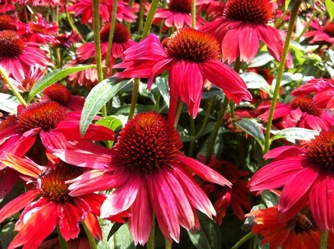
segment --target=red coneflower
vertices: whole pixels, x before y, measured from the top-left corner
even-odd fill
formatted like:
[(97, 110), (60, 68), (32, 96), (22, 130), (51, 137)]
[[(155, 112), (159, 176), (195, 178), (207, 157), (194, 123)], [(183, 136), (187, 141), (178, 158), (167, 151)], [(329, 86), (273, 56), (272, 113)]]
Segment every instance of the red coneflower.
[(48, 67), (52, 65), (49, 59), (46, 55), (46, 53), (38, 48), (39, 45), (34, 43), (26, 43), (15, 31), (9, 30), (0, 31), (0, 66), (2, 66), (8, 74), (16, 80), (21, 81), (25, 79), (25, 75), (30, 73), (29, 72), (33, 66), (43, 71)]
[(274, 161), (257, 171), (250, 180), (249, 185), (251, 191), (257, 191), (274, 189), (283, 187), (278, 206), (279, 217), (286, 221), (292, 219), (307, 203), (318, 227), (323, 231), (327, 229), (332, 232), (334, 231), (334, 195), (333, 191), (334, 185), (334, 179), (333, 172), (334, 166), (333, 162), (334, 148), (333, 142), (334, 138), (334, 131), (326, 131), (321, 133), (313, 139), (312, 139), (302, 148), (295, 146), (284, 146), (276, 148), (268, 152), (265, 156), (266, 159), (274, 157)]
[(216, 85), (222, 89), (228, 99), (233, 99), (237, 104), (244, 100), (251, 100), (252, 96), (247, 90), (246, 84), (238, 74), (228, 66), (218, 60), (220, 54), (218, 45), (215, 39), (208, 34), (189, 28), (184, 28), (177, 31), (164, 43), (165, 47), (163, 46), (155, 35), (150, 35), (136, 45), (125, 51), (126, 56), (124, 62), (116, 65), (115, 68), (126, 68), (123, 72), (116, 73), (115, 76), (125, 78), (139, 77), (144, 78), (149, 78), (147, 87), (150, 88), (154, 77), (161, 73), (165, 70), (169, 70), (169, 81), (171, 101), (169, 118), (174, 120), (176, 107), (179, 98), (188, 105), (189, 113), (192, 117), (196, 117), (199, 107), (204, 86), (210, 87), (211, 83)]
[[(282, 35), (278, 29), (274, 28), (269, 25), (273, 18), (272, 6), (269, 0), (230, 0), (226, 3), (223, 15), (217, 18), (211, 22), (203, 26), (200, 30), (213, 34), (221, 45), (223, 61), (227, 61), (228, 63), (232, 63), (239, 57), (242, 62), (250, 63), (256, 55), (259, 49), (260, 41), (263, 41), (267, 46), (269, 52), (276, 60), (280, 61), (283, 48), (284, 40)], [(292, 66), (292, 59), (289, 53), (286, 63), (287, 68)]]
[[(111, 150), (112, 154), (109, 159), (102, 154), (92, 153), (83, 160), (82, 155), (88, 155), (89, 151), (83, 153), (75, 148), (71, 151), (67, 150), (60, 156), (66, 160), (70, 160), (77, 165), (81, 165), (84, 161), (101, 162), (103, 170), (92, 170), (87, 172), (75, 179), (70, 181), (70, 195), (75, 196), (110, 189), (115, 189), (101, 206), (101, 217), (113, 216), (125, 212), (129, 213), (128, 221), (130, 230), (134, 238), (135, 244), (139, 243), (143, 245), (147, 242), (152, 226), (152, 213), (154, 213), (161, 231), (167, 240), (179, 242), (180, 232), (180, 225), (188, 230), (199, 229), (199, 221), (195, 210), (199, 210), (211, 218), (216, 213), (208, 198), (196, 181), (190, 171), (207, 181), (222, 185), (231, 186), (230, 182), (213, 170), (194, 159), (184, 156), (180, 151), (182, 144), (179, 135), (173, 126), (166, 122), (164, 118), (153, 112), (138, 114), (126, 124), (121, 132), (117, 142)], [(106, 160), (110, 165), (105, 165)]]
[(310, 27), (314, 29), (304, 33), (303, 36), (311, 40), (308, 42), (312, 44), (326, 45), (330, 47), (332, 47), (334, 43), (334, 22), (330, 21), (326, 23), (323, 27), (315, 17), (311, 22)]
[(296, 96), (300, 96), (311, 95), (312, 93), (312, 102), (316, 107), (329, 110), (333, 110), (334, 108), (334, 80), (332, 79), (318, 78), (320, 79), (312, 79), (308, 81), (303, 85), (302, 85), (291, 92), (291, 95)]
[(280, 247), (283, 249), (308, 248), (318, 248), (320, 243), (320, 230), (313, 224), (311, 220), (307, 215), (303, 213), (299, 213), (294, 216), (291, 220), (284, 222), (278, 219), (278, 210), (277, 206), (273, 206), (269, 208), (256, 210), (246, 215), (246, 216), (253, 217), (252, 222), (253, 220), (254, 224), (251, 231), (255, 234), (259, 234), (264, 238), (261, 240), (261, 244), (269, 243), (271, 249), (276, 249)]
[[(176, 29), (180, 29), (184, 27), (192, 27), (192, 21), (191, 12), (192, 0), (171, 0), (168, 5), (168, 9), (162, 8), (157, 9), (156, 14), (155, 12), (153, 23), (159, 23), (163, 21), (164, 21), (164, 25), (169, 28), (175, 27)], [(202, 26), (205, 22), (205, 20), (198, 15), (196, 17), (196, 28), (198, 28)]]
[[(61, 162), (48, 166), (41, 166), (28, 159), (21, 158), (7, 154), (7, 158), (2, 160), (2, 163), (11, 168), (16, 170), (29, 179), (29, 183), (35, 185), (32, 189), (19, 196), (5, 205), (0, 211), (0, 222), (23, 209), (15, 228), (18, 232), (8, 247), (9, 249), (23, 246), (23, 248), (37, 248), (53, 231), (57, 225), (63, 238), (67, 241), (78, 237), (80, 231), (79, 222), (84, 222), (94, 237), (102, 239), (102, 233), (96, 216), (100, 214), (100, 209), (101, 205), (106, 198), (104, 194), (90, 194), (73, 197), (68, 195), (68, 185), (64, 182), (81, 175), (84, 169)], [(121, 217), (113, 217), (118, 221), (122, 221)]]

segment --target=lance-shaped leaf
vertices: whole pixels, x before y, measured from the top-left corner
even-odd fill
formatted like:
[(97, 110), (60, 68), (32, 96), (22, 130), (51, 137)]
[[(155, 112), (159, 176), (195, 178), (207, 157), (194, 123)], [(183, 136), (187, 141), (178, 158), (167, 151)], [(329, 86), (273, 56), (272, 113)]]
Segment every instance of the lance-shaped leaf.
[(47, 74), (33, 86), (29, 93), (28, 98), (28, 102), (30, 102), (33, 98), (35, 96), (49, 86), (61, 80), (71, 74), (77, 72), (96, 67), (96, 65), (80, 65), (72, 67), (57, 69)]
[(122, 89), (132, 82), (132, 80), (120, 81), (120, 79), (112, 77), (101, 82), (94, 87), (90, 92), (87, 97), (84, 105), (80, 122), (80, 135), (84, 135), (86, 132), (90, 123), (91, 123), (95, 116), (109, 100), (113, 97)]
[(273, 141), (274, 140), (282, 138), (289, 140), (303, 140), (308, 141), (313, 138), (320, 133), (319, 132), (319, 131), (312, 130), (298, 127), (290, 127), (292, 128), (288, 128), (281, 130), (274, 135), (271, 140)]
[(20, 103), (16, 97), (8, 94), (2, 93), (0, 93), (0, 110), (6, 111), (6, 112), (10, 113), (14, 113), (17, 111), (17, 107)]
[(249, 119), (244, 118), (237, 122), (236, 123), (237, 127), (238, 126), (244, 131), (248, 134), (252, 136), (261, 146), (263, 149), (264, 147), (265, 138), (263, 134), (258, 124), (254, 121), (250, 119)]

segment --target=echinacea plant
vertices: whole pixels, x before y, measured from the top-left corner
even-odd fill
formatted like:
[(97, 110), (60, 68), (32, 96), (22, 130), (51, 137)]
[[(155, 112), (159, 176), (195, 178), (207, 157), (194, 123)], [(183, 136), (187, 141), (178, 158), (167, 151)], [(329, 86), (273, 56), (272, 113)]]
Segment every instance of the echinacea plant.
[(332, 1), (290, 0), (150, 0), (24, 0), (14, 1), (0, 1), (0, 248), (47, 249), (112, 249), (117, 248), (136, 249), (207, 248), (334, 249), (334, 51), (334, 5)]

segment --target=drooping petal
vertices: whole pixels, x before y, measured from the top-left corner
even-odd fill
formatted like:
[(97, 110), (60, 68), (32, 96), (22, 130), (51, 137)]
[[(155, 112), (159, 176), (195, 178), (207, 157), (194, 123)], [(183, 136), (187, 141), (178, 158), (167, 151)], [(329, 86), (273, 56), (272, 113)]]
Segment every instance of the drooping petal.
[(57, 215), (59, 219), (59, 227), (61, 234), (66, 241), (73, 239), (78, 237), (80, 230), (79, 226), (79, 222), (83, 219), (82, 215), (82, 211), (77, 207), (68, 202), (64, 202), (66, 203), (59, 203), (57, 206)]
[(114, 216), (128, 210), (135, 200), (140, 189), (141, 184), (142, 180), (140, 175), (130, 175), (126, 177), (127, 181), (122, 185), (118, 187), (115, 191), (110, 194), (104, 202), (101, 207), (101, 217), (107, 217)]
[(129, 224), (129, 228), (134, 240), (135, 245), (139, 244), (144, 245), (148, 240), (152, 227), (152, 208), (147, 190), (147, 185), (146, 181), (142, 181), (142, 183), (138, 192), (137, 197), (133, 203), (129, 210), (130, 214), (128, 220)]
[(211, 168), (207, 166), (192, 158), (180, 155), (178, 155), (178, 160), (180, 160), (185, 166), (190, 168), (192, 171), (203, 179), (210, 182), (215, 183), (222, 186), (227, 186), (231, 187), (232, 185), (229, 181), (214, 170)]
[(175, 199), (172, 191), (170, 187), (161, 174), (168, 174), (168, 172), (164, 171), (156, 174), (151, 174), (147, 179), (148, 186), (148, 190), (154, 212), (156, 216), (159, 227), (165, 238), (171, 242), (173, 238), (173, 240), (179, 243), (180, 229), (178, 218), (178, 213)]
[(87, 213), (84, 219), (84, 222), (86, 226), (90, 232), (96, 239), (103, 240), (102, 231), (97, 218), (96, 216), (90, 213)]
[(56, 205), (53, 201), (43, 206), (30, 216), (30, 217), (22, 227), (19, 232), (10, 244), (8, 249), (12, 249), (21, 246), (25, 249), (37, 248), (43, 241), (46, 237), (50, 235), (56, 226), (57, 222), (57, 216)]
[(36, 189), (35, 190), (31, 190), (21, 195), (9, 202), (4, 206), (2, 208), (0, 211), (0, 223), (4, 221), (7, 218), (16, 213), (25, 207), (37, 197), (40, 193), (40, 191)]
[(257, 53), (259, 49), (259, 40), (258, 35), (256, 31), (256, 27), (251, 23), (247, 23), (242, 25), (241, 25), (240, 29), (239, 27), (240, 33), (239, 40), (240, 60), (245, 62), (248, 64), (253, 60)]
[(224, 63), (226, 60), (228, 64), (232, 64), (240, 54), (239, 49), (239, 35), (241, 35), (237, 30), (239, 29), (237, 28), (232, 30), (227, 31), (225, 36), (224, 37), (221, 46), (222, 52), (222, 56)]

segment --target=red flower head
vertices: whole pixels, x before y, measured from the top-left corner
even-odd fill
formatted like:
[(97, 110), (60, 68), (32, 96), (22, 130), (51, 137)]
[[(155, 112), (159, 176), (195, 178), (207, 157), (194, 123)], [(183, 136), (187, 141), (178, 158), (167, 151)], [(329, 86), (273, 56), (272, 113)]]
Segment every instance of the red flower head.
[(249, 183), (250, 191), (257, 191), (274, 189), (283, 187), (278, 206), (279, 217), (286, 221), (291, 219), (307, 204), (318, 227), (323, 231), (328, 230), (334, 233), (334, 195), (333, 191), (334, 185), (334, 179), (333, 172), (334, 166), (333, 162), (334, 148), (333, 142), (334, 138), (334, 131), (322, 132), (306, 144), (305, 148), (301, 148), (296, 146), (285, 146), (279, 147), (268, 152), (265, 156), (266, 159), (271, 158), (276, 159), (271, 163), (262, 168), (254, 174)]
[[(311, 99), (306, 97), (295, 97), (289, 104), (278, 103), (275, 110), (274, 119), (284, 118), (286, 127), (299, 127), (321, 131), (322, 130), (326, 131), (332, 129), (334, 123), (334, 119), (332, 115), (322, 109), (318, 108), (313, 104)], [(267, 122), (269, 114), (269, 110), (258, 116), (261, 118), (266, 122)]]
[[(192, 27), (191, 6), (192, 1), (190, 0), (171, 0), (168, 5), (168, 9), (162, 8), (157, 9), (156, 14), (155, 12), (153, 23), (159, 23), (163, 21), (164, 21), (164, 25), (169, 28), (175, 27), (176, 29), (180, 29), (184, 27)], [(198, 15), (197, 17), (196, 15), (196, 28), (198, 28), (202, 26), (205, 22), (205, 20)]]
[(318, 248), (320, 243), (320, 230), (313, 224), (311, 220), (306, 214), (300, 213), (296, 214), (292, 219), (286, 222), (283, 222), (278, 219), (278, 210), (277, 206), (273, 206), (266, 209), (258, 209), (246, 215), (249, 217), (253, 217), (254, 224), (251, 231), (255, 234), (260, 234), (263, 238), (261, 244), (270, 243), (270, 249), (276, 249), (280, 247), (283, 249), (308, 248)]
[[(82, 24), (92, 23), (92, 10), (93, 0), (82, 0), (78, 1), (72, 0), (73, 4), (66, 9), (70, 12), (74, 12), (76, 16), (82, 15), (80, 20)], [(135, 13), (139, 10), (136, 8), (129, 7), (128, 3), (121, 0), (118, 0), (116, 18), (119, 22), (126, 21), (131, 23), (134, 22), (137, 17)], [(111, 20), (111, 16), (113, 5), (113, 1), (105, 0), (99, 0), (99, 6), (100, 14), (103, 22), (108, 22)]]
[(7, 30), (11, 30), (16, 31), (17, 29), (16, 24), (16, 20), (10, 16), (4, 15), (0, 15), (0, 31)]
[[(67, 241), (78, 237), (80, 231), (79, 222), (84, 222), (94, 237), (98, 238), (102, 238), (102, 233), (96, 215), (100, 215), (100, 208), (106, 196), (102, 194), (90, 194), (73, 197), (68, 195), (68, 185), (64, 182), (78, 176), (83, 172), (82, 168), (67, 164), (60, 161), (56, 164), (48, 166), (41, 166), (28, 159), (21, 158), (7, 154), (7, 158), (2, 161), (6, 166), (16, 170), (29, 179), (30, 184), (35, 185), (32, 189), (14, 199), (5, 205), (0, 211), (0, 222), (23, 209), (15, 228), (19, 232), (12, 241), (8, 248), (16, 248), (22, 246), (25, 248), (37, 248), (52, 232), (58, 225), (63, 238)], [(115, 217), (115, 220), (122, 221), (122, 218)]]
[(125, 51), (126, 56), (124, 62), (116, 65), (117, 68), (125, 68), (124, 72), (119, 72), (114, 76), (125, 78), (140, 77), (145, 78), (149, 78), (148, 87), (149, 89), (153, 81), (153, 78), (165, 70), (169, 70), (169, 81), (171, 101), (169, 118), (173, 119), (175, 115), (176, 104), (179, 98), (188, 105), (189, 113), (192, 117), (196, 117), (198, 112), (203, 88), (215, 83), (218, 87), (222, 88), (227, 98), (232, 99), (238, 104), (243, 100), (251, 100), (251, 95), (247, 90), (246, 84), (236, 72), (229, 67), (218, 60), (219, 56), (219, 48), (215, 39), (209, 35), (200, 31), (188, 28), (177, 30), (165, 43), (164, 48), (155, 35), (150, 35), (139, 43)]
[(27, 43), (14, 31), (8, 30), (0, 31), (0, 66), (2, 66), (8, 74), (16, 80), (21, 81), (25, 79), (25, 75), (29, 74), (29, 72), (33, 66), (43, 71), (48, 67), (52, 65), (49, 59), (46, 55), (46, 53), (38, 48), (38, 44)]
[(242, 179), (242, 178), (250, 174), (249, 172), (243, 171), (238, 170), (238, 167), (232, 163), (227, 161), (214, 159), (207, 165), (211, 168), (218, 172), (233, 184), (231, 188), (204, 181), (201, 183), (202, 187), (209, 197), (212, 197), (215, 201), (214, 207), (217, 213), (216, 219), (219, 225), (221, 225), (226, 213), (228, 207), (231, 206), (236, 216), (241, 220), (243, 220), (245, 215), (244, 210), (250, 211), (251, 207), (251, 203), (248, 195), (251, 194), (250, 193), (247, 187), (247, 181)]
[(297, 88), (291, 92), (291, 95), (296, 96), (303, 96), (307, 95), (314, 94), (312, 97), (312, 104), (313, 104), (317, 107), (322, 109), (333, 110), (334, 108), (334, 79), (329, 79), (322, 78), (318, 79), (312, 79), (307, 82), (303, 85)]
[(334, 43), (334, 22), (329, 21), (326, 25), (322, 26), (316, 18), (314, 18), (310, 26), (313, 30), (304, 33), (303, 36), (311, 40), (308, 42), (312, 44), (326, 45), (330, 47), (332, 47)]
[[(223, 61), (227, 61), (229, 64), (234, 62), (238, 56), (242, 62), (250, 63), (256, 55), (259, 49), (259, 45), (261, 40), (267, 45), (269, 53), (273, 55), (276, 60), (280, 61), (283, 48), (284, 40), (282, 35), (279, 30), (268, 25), (272, 20), (273, 16), (272, 7), (270, 0), (231, 0), (226, 3), (225, 10), (222, 16), (217, 18), (213, 21), (203, 26), (201, 29), (206, 32), (213, 34), (221, 45)], [(289, 54), (286, 64), (287, 68), (292, 66), (292, 59)]]
[[(90, 152), (83, 152), (73, 147), (71, 151), (67, 149), (62, 153), (58, 153), (59, 157), (69, 160), (77, 165), (90, 164), (100, 164), (100, 170), (88, 171), (81, 176), (71, 181), (70, 190), (70, 195), (76, 196), (109, 189), (115, 189), (101, 206), (101, 217), (107, 217), (117, 215), (124, 212), (129, 212), (128, 222), (130, 230), (134, 238), (135, 243), (145, 244), (148, 240), (152, 225), (152, 213), (154, 213), (163, 234), (167, 240), (179, 241), (180, 233), (180, 225), (189, 230), (200, 228), (196, 210), (199, 210), (211, 218), (215, 211), (208, 198), (198, 184), (190, 171), (207, 181), (222, 185), (230, 186), (230, 182), (213, 170), (194, 159), (185, 156), (179, 151), (182, 145), (179, 135), (172, 125), (166, 122), (163, 117), (152, 112), (137, 115), (127, 123), (121, 132), (116, 144), (111, 150), (111, 158), (102, 153)], [(86, 155), (84, 161), (82, 155)]]

